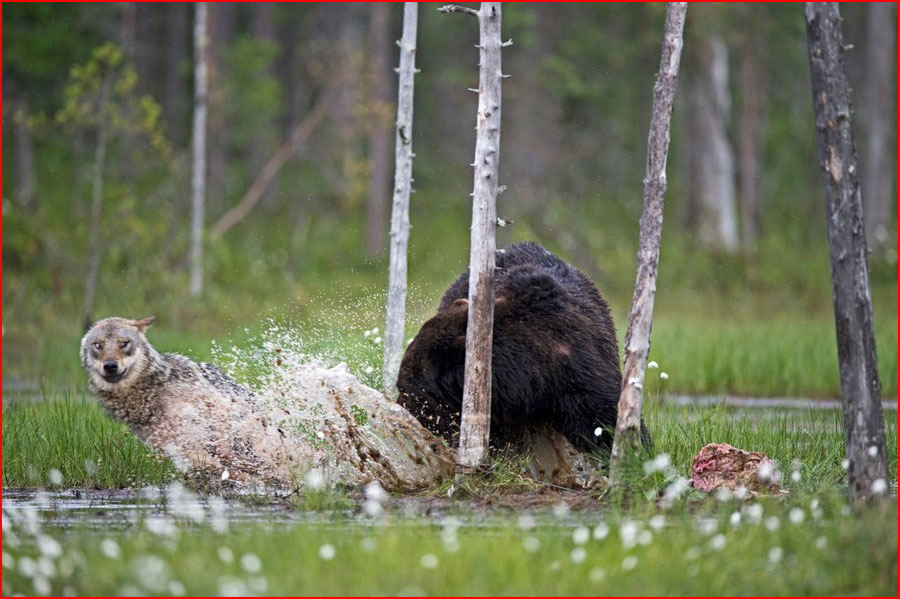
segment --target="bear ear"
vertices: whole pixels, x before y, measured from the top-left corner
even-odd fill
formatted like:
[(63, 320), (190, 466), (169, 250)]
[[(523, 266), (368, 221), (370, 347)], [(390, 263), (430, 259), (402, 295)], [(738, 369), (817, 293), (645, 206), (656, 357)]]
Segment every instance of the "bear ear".
[(468, 299), (464, 298), (460, 298), (456, 300), (455, 300), (452, 305), (454, 307), (465, 307), (467, 310), (469, 304)]
[(132, 325), (140, 332), (143, 333), (155, 320), (155, 316), (151, 316), (146, 318), (138, 320), (132, 321)]

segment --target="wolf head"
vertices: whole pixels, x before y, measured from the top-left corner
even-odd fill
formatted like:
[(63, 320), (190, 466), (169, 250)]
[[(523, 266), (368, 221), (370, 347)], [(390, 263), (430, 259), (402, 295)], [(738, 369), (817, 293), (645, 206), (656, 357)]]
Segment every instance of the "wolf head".
[(81, 361), (95, 390), (109, 392), (129, 387), (146, 368), (152, 349), (143, 333), (155, 321), (154, 316), (139, 320), (131, 320), (120, 318), (109, 318), (96, 322), (84, 336), (81, 343)]

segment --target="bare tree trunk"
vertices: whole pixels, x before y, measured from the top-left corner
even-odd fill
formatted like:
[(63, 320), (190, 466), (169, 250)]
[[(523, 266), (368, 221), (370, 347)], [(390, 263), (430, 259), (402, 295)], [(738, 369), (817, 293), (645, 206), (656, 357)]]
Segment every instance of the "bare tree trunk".
[(188, 51), (187, 46), (189, 14), (188, 7), (180, 3), (172, 3), (167, 5), (167, 29), (165, 34), (166, 44), (165, 52), (166, 56), (165, 65), (165, 116), (167, 137), (179, 148), (185, 140), (184, 113), (186, 84), (185, 79), (181, 71), (182, 61), (188, 58)]
[(29, 110), (27, 98), (23, 91), (15, 104), (16, 108), (13, 115), (13, 119), (15, 135), (15, 162), (16, 184), (16, 197), (24, 212), (33, 212), (35, 208), (35, 186), (36, 188), (34, 148), (31, 129), (28, 122)]
[(418, 7), (417, 2), (404, 2), (403, 38), (399, 41), (400, 55), (397, 112), (395, 143), (395, 175), (390, 236), (390, 260), (384, 343), (385, 347), (383, 366), (383, 391), (390, 396), (396, 385), (403, 349), (403, 338), (405, 330), (405, 313), (407, 289), (407, 248), (410, 228), (409, 209), (412, 180), (412, 137), (414, 84)]
[(849, 464), (849, 486), (855, 502), (862, 502), (886, 490), (886, 463), (884, 425), (877, 368), (872, 306), (868, 282), (867, 254), (856, 152), (852, 130), (848, 88), (843, 62), (844, 44), (840, 26), (841, 20), (837, 3), (806, 3), (805, 11), (815, 119), (825, 198), (841, 385), (845, 448)]
[(737, 251), (739, 242), (736, 209), (735, 179), (733, 150), (727, 134), (727, 120), (731, 110), (728, 88), (728, 59), (726, 46), (719, 35), (713, 33), (701, 53), (700, 77), (694, 79), (696, 96), (694, 105), (692, 142), (696, 156), (695, 171), (698, 179), (693, 186), (699, 196), (697, 222), (701, 239), (708, 245), (732, 252)]
[(86, 331), (94, 321), (94, 308), (98, 276), (102, 253), (101, 219), (107, 144), (107, 107), (109, 99), (111, 80), (111, 76), (106, 72), (103, 80), (98, 113), (98, 130), (95, 150), (94, 171), (90, 223), (90, 255), (85, 287), (85, 295), (83, 311), (83, 323)]
[(892, 118), (897, 112), (896, 95), (892, 86), (896, 79), (896, 3), (884, 3), (874, 2), (867, 4), (864, 90), (862, 94), (863, 103), (864, 127), (862, 188), (864, 192), (866, 236), (869, 248), (878, 249), (888, 243), (893, 210), (893, 203), (896, 198), (895, 178), (896, 170), (891, 151), (891, 128)]
[(474, 169), (473, 210), (471, 237), (467, 335), (458, 461), (464, 470), (477, 467), (488, 451), (490, 429), (494, 292), (494, 274), (496, 251), (496, 234), (501, 112), (501, 46), (501, 2), (482, 2), (479, 11), (453, 5), (442, 7), (441, 12), (463, 12), (477, 16), (479, 24), (479, 98), (477, 118)]
[(192, 146), (193, 151), (191, 253), (190, 293), (195, 297), (201, 294), (203, 286), (203, 238), (206, 186), (207, 82), (208, 67), (207, 4), (200, 2), (195, 4), (194, 44), (195, 80)]
[[(271, 155), (278, 140), (278, 131), (277, 117), (268, 115), (259, 115), (257, 119), (257, 125), (249, 148), (250, 152), (249, 162), (251, 167), (251, 172), (259, 172), (263, 167)], [(251, 5), (251, 30), (255, 41), (273, 44), (277, 44), (274, 23), (275, 2), (256, 2)], [(273, 193), (274, 187), (269, 185), (263, 195), (262, 202), (267, 205), (271, 205), (278, 197)], [(259, 73), (260, 77), (268, 77), (275, 78), (274, 58)]]
[(389, 75), (387, 67), (390, 53), (389, 46), (390, 27), (388, 4), (378, 2), (370, 5), (371, 14), (370, 41), (372, 89), (372, 118), (370, 136), (370, 174), (366, 210), (365, 253), (370, 257), (377, 257), (383, 253), (385, 242), (385, 229), (387, 194), (389, 182), (389, 140), (390, 104)]
[(758, 59), (759, 49), (751, 35), (742, 42), (740, 62), (740, 86), (742, 102), (738, 126), (738, 164), (740, 188), (741, 226), (741, 240), (745, 255), (750, 256), (755, 254), (758, 229), (760, 198), (759, 182), (764, 129), (763, 106), (763, 92)]
[(687, 2), (672, 2), (666, 4), (666, 18), (660, 68), (654, 88), (650, 130), (648, 138), (648, 154), (643, 194), (643, 209), (640, 225), (640, 239), (637, 260), (636, 285), (625, 340), (625, 360), (622, 392), (619, 400), (616, 430), (611, 456), (610, 479), (613, 484), (622, 484), (627, 455), (641, 449), (641, 417), (643, 381), (649, 348), (663, 218), (663, 208), (666, 185), (666, 164), (670, 138), (671, 119), (677, 85)]

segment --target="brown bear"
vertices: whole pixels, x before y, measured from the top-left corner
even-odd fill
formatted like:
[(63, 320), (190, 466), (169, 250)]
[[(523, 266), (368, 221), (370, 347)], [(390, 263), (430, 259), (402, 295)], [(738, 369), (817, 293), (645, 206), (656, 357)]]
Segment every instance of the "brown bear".
[[(593, 283), (583, 273), (534, 242), (523, 242), (496, 253), (494, 326), (492, 364), (491, 441), (496, 447), (516, 439), (524, 426), (548, 425), (566, 436), (579, 450), (610, 450), (622, 380), (616, 331), (607, 303)], [(451, 285), (442, 298), (436, 315), (425, 323), (406, 350), (398, 376), (399, 403), (412, 413), (424, 426), (453, 445), (457, 444), (464, 377), (465, 339), (467, 326), (469, 274), (465, 272)], [(642, 436), (647, 446), (650, 440), (642, 422)]]

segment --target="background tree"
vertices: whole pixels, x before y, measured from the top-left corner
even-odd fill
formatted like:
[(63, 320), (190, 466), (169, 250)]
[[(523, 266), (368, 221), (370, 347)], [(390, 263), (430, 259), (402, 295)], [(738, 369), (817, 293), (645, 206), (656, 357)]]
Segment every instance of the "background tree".
[(197, 296), (203, 291), (203, 241), (205, 224), (206, 176), (206, 154), (208, 75), (208, 48), (207, 7), (206, 3), (196, 3), (194, 35), (194, 62), (195, 66), (194, 97), (195, 102), (193, 119), (192, 140), (192, 207), (191, 230), (191, 268), (190, 291), (192, 295)]
[(845, 47), (841, 30), (841, 19), (837, 3), (806, 3), (805, 11), (808, 39), (813, 101), (819, 150), (819, 162), (824, 188), (840, 371), (845, 447), (849, 465), (849, 485), (854, 499), (860, 503), (879, 493), (876, 481), (882, 486), (886, 483), (885, 437), (875, 345), (872, 305), (870, 295), (865, 234), (858, 168), (849, 101), (849, 88), (844, 70), (843, 55)]

